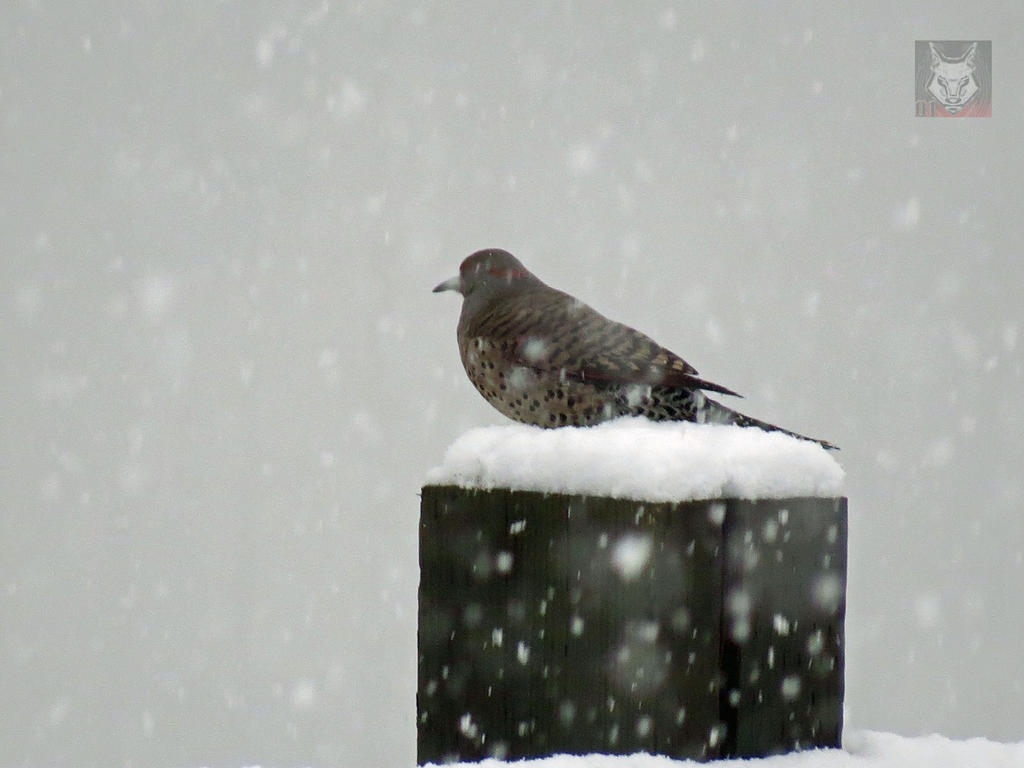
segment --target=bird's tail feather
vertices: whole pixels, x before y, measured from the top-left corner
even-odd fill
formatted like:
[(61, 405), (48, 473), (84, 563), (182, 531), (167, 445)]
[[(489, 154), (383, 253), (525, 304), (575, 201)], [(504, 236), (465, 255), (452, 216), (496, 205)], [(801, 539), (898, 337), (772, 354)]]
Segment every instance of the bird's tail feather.
[(826, 449), (839, 451), (839, 447), (827, 441), (810, 437), (784, 429), (780, 427), (745, 415), (729, 408), (709, 398), (704, 398), (704, 406), (700, 412), (700, 421), (707, 423), (731, 424), (743, 427), (755, 427), (768, 432), (779, 432), (798, 439), (817, 443)]

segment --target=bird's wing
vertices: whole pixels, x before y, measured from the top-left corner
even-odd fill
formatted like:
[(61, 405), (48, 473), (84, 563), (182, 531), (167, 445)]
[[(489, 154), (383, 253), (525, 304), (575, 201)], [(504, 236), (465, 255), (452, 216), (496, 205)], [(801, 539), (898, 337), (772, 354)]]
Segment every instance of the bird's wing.
[(598, 383), (655, 385), (705, 390), (739, 396), (731, 390), (698, 377), (696, 369), (681, 358), (635, 329), (607, 318), (571, 296), (546, 287), (539, 295), (525, 297), (517, 307), (509, 307), (513, 321), (500, 330), (513, 336), (515, 342), (506, 351), (510, 363), (545, 372), (557, 371), (564, 378)]

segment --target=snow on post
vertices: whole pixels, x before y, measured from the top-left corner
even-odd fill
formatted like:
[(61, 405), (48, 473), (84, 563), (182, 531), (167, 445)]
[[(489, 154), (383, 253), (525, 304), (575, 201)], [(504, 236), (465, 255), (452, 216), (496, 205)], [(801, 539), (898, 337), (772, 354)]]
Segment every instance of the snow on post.
[(457, 440), (423, 488), (420, 528), (418, 759), (420, 763), (488, 758), (517, 759), (563, 753), (652, 753), (691, 759), (760, 756), (806, 748), (839, 746), (841, 733), (846, 562), (846, 499), (839, 495), (843, 473), (833, 458), (817, 445), (754, 429), (628, 419), (591, 428), (546, 430), (518, 425), (473, 430)]

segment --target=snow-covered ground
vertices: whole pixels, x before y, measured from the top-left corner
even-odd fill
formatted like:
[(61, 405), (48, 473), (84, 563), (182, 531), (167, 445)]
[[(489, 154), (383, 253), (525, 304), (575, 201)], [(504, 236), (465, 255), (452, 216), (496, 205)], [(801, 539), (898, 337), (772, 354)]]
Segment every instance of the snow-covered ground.
[(844, 472), (830, 453), (814, 443), (754, 428), (681, 422), (655, 423), (642, 418), (623, 418), (589, 428), (549, 430), (516, 424), (470, 429), (448, 448), (442, 465), (428, 473), (427, 483), (483, 488), (497, 487), (558, 493), (576, 493), (657, 501), (676, 501), (710, 498), (772, 498), (837, 496), (841, 491)]
[(755, 760), (728, 760), (702, 764), (643, 754), (624, 756), (593, 755), (579, 756), (558, 755), (548, 758), (510, 763), (493, 760), (460, 765), (488, 768), (511, 765), (521, 768), (669, 768), (686, 766), (711, 765), (721, 768), (740, 766), (756, 768), (1024, 768), (1024, 742), (1002, 743), (982, 739), (952, 740), (939, 735), (910, 738), (882, 732), (863, 731), (850, 733), (844, 739), (844, 750), (815, 750)]

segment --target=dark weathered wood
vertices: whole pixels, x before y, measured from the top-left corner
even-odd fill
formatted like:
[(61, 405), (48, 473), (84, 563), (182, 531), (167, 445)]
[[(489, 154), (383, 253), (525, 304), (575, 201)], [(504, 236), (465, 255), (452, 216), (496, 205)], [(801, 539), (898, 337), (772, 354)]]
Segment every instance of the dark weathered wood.
[[(731, 734), (724, 756), (755, 757), (809, 747), (839, 747), (841, 738), (843, 685), (843, 624), (845, 612), (846, 544), (846, 499), (797, 499), (728, 502), (723, 534), (726, 548), (724, 584), (723, 672), (726, 676), (721, 711)], [(751, 606), (748, 615), (730, 611), (739, 602)]]
[(841, 726), (846, 499), (735, 500), (659, 503), (502, 490), (479, 491), (427, 485), (423, 490), (420, 531), (418, 754), (419, 763), (502, 757), (513, 759), (564, 753), (627, 753), (642, 751), (695, 759), (762, 755), (809, 746), (838, 746)]

